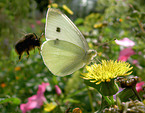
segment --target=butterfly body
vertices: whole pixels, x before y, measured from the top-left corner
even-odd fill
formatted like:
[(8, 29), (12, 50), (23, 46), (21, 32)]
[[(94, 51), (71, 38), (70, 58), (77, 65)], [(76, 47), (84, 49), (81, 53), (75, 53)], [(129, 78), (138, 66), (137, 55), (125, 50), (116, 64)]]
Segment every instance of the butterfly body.
[(92, 57), (97, 52), (88, 50), (88, 45), (85, 39), (81, 33), (68, 17), (62, 13), (58, 10), (49, 8), (47, 12), (46, 21), (45, 31), (45, 35), (46, 41), (42, 44), (41, 51), (42, 56), (45, 64), (51, 72), (55, 75), (59, 76), (63, 76), (71, 74), (79, 69), (89, 62)]

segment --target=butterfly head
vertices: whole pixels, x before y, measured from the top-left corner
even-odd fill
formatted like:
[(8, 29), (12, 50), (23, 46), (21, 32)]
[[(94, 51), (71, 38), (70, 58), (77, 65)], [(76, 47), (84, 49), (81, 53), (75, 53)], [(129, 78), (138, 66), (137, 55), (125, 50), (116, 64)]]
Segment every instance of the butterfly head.
[(86, 63), (89, 63), (92, 59), (93, 61), (94, 56), (95, 58), (97, 54), (97, 51), (93, 50), (88, 50), (84, 60), (85, 60)]

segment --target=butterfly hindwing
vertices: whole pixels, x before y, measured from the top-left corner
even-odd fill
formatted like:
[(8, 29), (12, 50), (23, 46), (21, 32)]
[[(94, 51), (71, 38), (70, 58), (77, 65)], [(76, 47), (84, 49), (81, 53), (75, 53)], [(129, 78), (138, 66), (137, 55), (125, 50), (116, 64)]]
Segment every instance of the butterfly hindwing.
[(60, 40), (56, 39), (58, 40), (50, 40), (43, 43), (42, 48), (41, 55), (42, 53), (43, 59), (45, 64), (54, 75), (62, 76), (70, 74), (77, 70), (83, 66), (84, 66), (83, 59), (85, 56), (85, 51), (81, 48), (80, 47), (75, 45), (71, 43), (66, 41)]

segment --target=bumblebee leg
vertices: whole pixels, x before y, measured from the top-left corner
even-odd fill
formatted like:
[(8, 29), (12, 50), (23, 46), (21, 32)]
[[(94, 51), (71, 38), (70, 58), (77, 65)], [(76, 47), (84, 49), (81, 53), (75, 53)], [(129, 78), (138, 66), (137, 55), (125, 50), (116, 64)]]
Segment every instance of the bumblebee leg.
[(21, 55), (19, 55), (19, 62), (21, 59)]
[(26, 53), (27, 51), (27, 60), (29, 57), (29, 51), (27, 49)]
[(38, 47), (39, 55), (40, 53), (40, 47)]
[(33, 45), (34, 50), (34, 54), (35, 52), (35, 47)]

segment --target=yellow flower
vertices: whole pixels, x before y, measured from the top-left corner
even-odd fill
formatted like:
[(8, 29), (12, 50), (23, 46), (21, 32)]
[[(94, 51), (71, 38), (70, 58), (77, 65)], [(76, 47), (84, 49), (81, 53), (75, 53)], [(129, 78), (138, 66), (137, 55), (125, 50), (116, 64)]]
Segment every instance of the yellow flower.
[(101, 56), (102, 54), (102, 52), (98, 52), (98, 54), (96, 55)]
[(94, 28), (99, 28), (103, 26), (103, 24), (101, 23), (97, 23), (99, 24), (94, 24)]
[(92, 43), (88, 43), (89, 47), (89, 48), (93, 48), (93, 44)]
[(58, 4), (54, 3), (50, 5), (53, 7), (56, 8), (58, 7)]
[(1, 87), (3, 88), (7, 86), (6, 85), (5, 83), (1, 83)]
[(20, 65), (19, 67), (18, 65), (16, 68), (15, 66), (15, 71), (20, 71), (21, 69)]
[(73, 109), (72, 113), (82, 113), (82, 110), (80, 108), (77, 108)]
[(119, 22), (122, 22), (123, 20), (124, 19), (119, 19)]
[(145, 100), (144, 98), (143, 103), (145, 106)]
[(73, 12), (65, 5), (63, 5), (62, 8), (70, 14), (73, 15)]
[(53, 110), (54, 108), (55, 110), (56, 104), (52, 102), (51, 103), (45, 104), (44, 107), (44, 111), (49, 112)]
[(20, 79), (19, 78), (19, 76), (16, 76), (16, 80)]
[(54, 7), (52, 8), (58, 8), (58, 4), (54, 3), (50, 4), (52, 5), (48, 5), (48, 8)]
[(127, 72), (129, 71), (134, 67), (130, 67), (130, 64), (122, 61), (115, 61), (109, 60), (111, 61), (102, 60), (102, 64), (95, 64), (90, 66), (86, 66), (86, 68), (88, 72), (89, 73), (84, 73), (82, 74), (84, 79), (89, 80), (94, 83), (99, 84), (102, 82), (110, 82), (111, 80), (112, 79), (113, 79), (119, 76), (125, 76), (130, 74), (133, 72)]
[(48, 8), (51, 8), (51, 5), (48, 5)]

